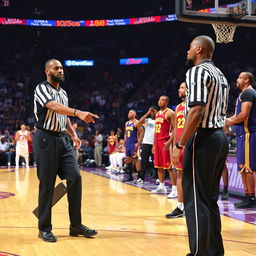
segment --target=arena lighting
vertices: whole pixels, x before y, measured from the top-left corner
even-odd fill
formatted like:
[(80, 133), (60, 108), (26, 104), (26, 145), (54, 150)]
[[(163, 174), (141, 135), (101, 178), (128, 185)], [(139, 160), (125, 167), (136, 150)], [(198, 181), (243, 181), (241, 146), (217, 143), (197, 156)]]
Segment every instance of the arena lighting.
[(120, 59), (120, 65), (133, 65), (144, 64), (148, 64), (149, 60), (149, 58), (147, 57), (143, 57), (139, 58), (128, 58)]
[(74, 66), (78, 67), (76, 66), (94, 66), (94, 60), (64, 60), (64, 66), (68, 66), (69, 67)]
[(31, 26), (54, 27), (100, 27), (113, 26), (136, 25), (154, 23), (168, 22), (177, 20), (176, 15), (174, 14), (168, 14), (170, 15), (157, 16), (153, 16), (133, 18), (113, 19), (109, 19), (87, 20), (48, 20), (40, 19), (42, 20), (28, 19), (10, 18), (0, 17), (0, 25), (14, 25)]

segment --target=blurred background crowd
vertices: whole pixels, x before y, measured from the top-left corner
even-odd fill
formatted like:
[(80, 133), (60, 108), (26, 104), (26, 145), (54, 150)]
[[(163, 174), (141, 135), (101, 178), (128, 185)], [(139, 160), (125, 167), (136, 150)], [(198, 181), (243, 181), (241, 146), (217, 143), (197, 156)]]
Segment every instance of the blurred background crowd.
[[(170, 107), (174, 108), (180, 102), (177, 91), (186, 74), (188, 68), (185, 64), (187, 51), (192, 38), (199, 34), (206, 34), (215, 38), (213, 30), (209, 25), (196, 25), (176, 21), (165, 23), (140, 25), (135, 26), (110, 27), (89, 29), (81, 28), (47, 28), (7, 26), (0, 26), (0, 45), (0, 138), (11, 146), (15, 146), (14, 135), (23, 122), (33, 134), (35, 120), (33, 112), (33, 90), (38, 83), (45, 80), (44, 71), (44, 62), (51, 58), (57, 58), (62, 62), (66, 59), (93, 59), (96, 64), (92, 67), (65, 67), (66, 80), (62, 85), (69, 95), (69, 106), (96, 113), (100, 116), (95, 125), (87, 125), (76, 119), (71, 120), (77, 122), (77, 132), (85, 147), (89, 147), (89, 151), (93, 152), (95, 132), (99, 130), (103, 137), (103, 151), (106, 150), (108, 136), (111, 130), (123, 130), (129, 109), (136, 109), (139, 119), (151, 105), (157, 105), (158, 97), (164, 94), (170, 96)], [(255, 47), (255, 33), (251, 30), (245, 28), (236, 32), (234, 43), (226, 45), (218, 45), (213, 59), (226, 76), (231, 86), (229, 101), (228, 116), (234, 113), (235, 101), (239, 93), (236, 87), (236, 78), (241, 71), (249, 71), (256, 75), (256, 60), (250, 57)], [(143, 11), (136, 7), (139, 16), (174, 13), (174, 9), (163, 1), (157, 1), (157, 5), (151, 4), (151, 8)], [(54, 14), (43, 6), (43, 1), (40, 1), (41, 5), (26, 13), (24, 5), (22, 14), (36, 18), (45, 15), (51, 18)], [(119, 66), (119, 58), (148, 57), (150, 63), (142, 65)], [(129, 17), (133, 10), (120, 5), (118, 0), (114, 8), (119, 8), (120, 17)], [(108, 8), (101, 17), (108, 18)], [(96, 18), (92, 10), (90, 18)], [(73, 15), (71, 7), (71, 12), (65, 15)], [(62, 18), (71, 18), (68, 16), (62, 16)], [(0, 163), (5, 164), (2, 158)], [(124, 5), (129, 4), (125, 0)], [(81, 165), (85, 160), (81, 160)]]

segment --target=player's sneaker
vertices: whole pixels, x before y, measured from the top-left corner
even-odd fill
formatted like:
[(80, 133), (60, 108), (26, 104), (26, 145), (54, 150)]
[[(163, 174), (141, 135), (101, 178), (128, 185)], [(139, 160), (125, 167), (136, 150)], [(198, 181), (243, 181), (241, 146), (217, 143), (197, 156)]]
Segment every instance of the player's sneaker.
[(248, 198), (248, 199), (243, 201), (239, 203), (237, 203), (236, 202), (235, 207), (240, 209), (251, 208), (256, 208), (256, 205), (255, 198)]
[(158, 186), (157, 188), (151, 191), (151, 193), (152, 193), (160, 194), (165, 193), (166, 195), (167, 191), (166, 187), (162, 187)]
[(234, 204), (235, 207), (239, 207), (239, 206), (249, 202), (249, 196), (246, 194), (244, 198), (240, 201), (235, 203)]
[(158, 185), (160, 184), (160, 180), (158, 179), (156, 179), (155, 184)]
[(174, 218), (183, 217), (184, 215), (184, 211), (183, 211), (177, 207), (178, 208), (174, 209), (171, 213), (165, 215), (166, 218)]
[(178, 196), (177, 189), (172, 189), (172, 190), (167, 196), (168, 199), (176, 198)]
[(228, 200), (229, 194), (228, 192), (223, 192), (221, 198), (221, 200), (225, 201)]
[(140, 178), (136, 180), (133, 182), (136, 184), (143, 184), (143, 180)]

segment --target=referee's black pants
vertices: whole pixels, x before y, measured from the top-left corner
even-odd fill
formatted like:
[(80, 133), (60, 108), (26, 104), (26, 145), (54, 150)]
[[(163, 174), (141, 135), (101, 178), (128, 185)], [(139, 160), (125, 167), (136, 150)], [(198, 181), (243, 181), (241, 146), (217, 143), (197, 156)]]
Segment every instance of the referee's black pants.
[(82, 188), (81, 181), (81, 177), (77, 162), (75, 158), (74, 151), (71, 145), (67, 134), (60, 134), (37, 129), (33, 138), (33, 146), (37, 167), (37, 175), (40, 182), (39, 187), (39, 230), (44, 231), (52, 231), (51, 218), (51, 206), (54, 188), (57, 175), (62, 179), (67, 179), (67, 194), (69, 206), (69, 216), (71, 225), (81, 225), (81, 192)]
[(144, 182), (146, 174), (146, 173), (149, 168), (149, 161), (150, 155), (152, 160), (153, 160), (153, 156), (152, 149), (153, 145), (149, 144), (142, 144), (141, 149), (141, 172), (140, 170), (139, 176)]
[(228, 152), (228, 143), (227, 138), (222, 129), (200, 129), (190, 138), (186, 146), (183, 164), (183, 177), (182, 182), (184, 197), (184, 205), (189, 238), (190, 252), (189, 256), (195, 255), (202, 256), (224, 256), (224, 250), (221, 232), (221, 222), (219, 210), (217, 202), (219, 193), (219, 185), (222, 172)]

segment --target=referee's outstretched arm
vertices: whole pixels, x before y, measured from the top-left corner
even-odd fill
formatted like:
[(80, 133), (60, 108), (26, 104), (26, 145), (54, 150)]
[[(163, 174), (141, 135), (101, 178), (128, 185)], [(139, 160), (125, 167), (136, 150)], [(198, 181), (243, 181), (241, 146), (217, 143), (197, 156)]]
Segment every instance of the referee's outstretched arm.
[(57, 113), (69, 116), (73, 116), (77, 117), (87, 123), (93, 123), (95, 122), (94, 118), (98, 118), (98, 115), (89, 112), (83, 111), (82, 111), (72, 108), (70, 108), (62, 104), (55, 101), (51, 101), (45, 104), (45, 106), (50, 110)]

